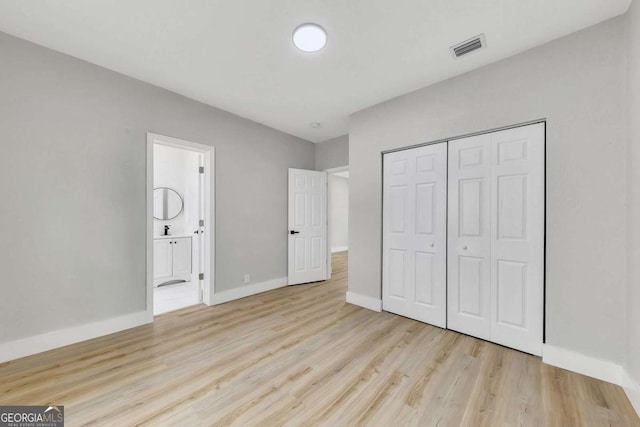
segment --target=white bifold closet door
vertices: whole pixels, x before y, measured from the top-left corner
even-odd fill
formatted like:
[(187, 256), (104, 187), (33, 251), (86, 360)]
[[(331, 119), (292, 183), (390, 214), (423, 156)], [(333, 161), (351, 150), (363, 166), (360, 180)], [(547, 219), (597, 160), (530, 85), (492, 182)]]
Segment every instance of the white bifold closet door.
[(536, 355), (541, 355), (543, 335), (544, 230), (544, 125), (542, 123), (456, 140), (449, 142), (448, 167), (448, 328)]
[(384, 154), (383, 223), (383, 310), (442, 327), (446, 327), (446, 225), (447, 147), (446, 142), (427, 146)]

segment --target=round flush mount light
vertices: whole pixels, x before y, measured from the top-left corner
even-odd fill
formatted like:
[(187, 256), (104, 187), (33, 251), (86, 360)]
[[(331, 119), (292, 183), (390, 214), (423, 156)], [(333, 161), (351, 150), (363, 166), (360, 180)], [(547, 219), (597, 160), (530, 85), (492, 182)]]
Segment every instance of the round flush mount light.
[(311, 23), (307, 23), (299, 26), (293, 31), (293, 42), (296, 47), (302, 51), (307, 52), (316, 52), (322, 49), (327, 44), (327, 33), (321, 26)]
[(321, 127), (321, 123), (317, 122), (312, 122), (311, 124), (310, 122), (310, 127), (314, 128), (316, 129)]

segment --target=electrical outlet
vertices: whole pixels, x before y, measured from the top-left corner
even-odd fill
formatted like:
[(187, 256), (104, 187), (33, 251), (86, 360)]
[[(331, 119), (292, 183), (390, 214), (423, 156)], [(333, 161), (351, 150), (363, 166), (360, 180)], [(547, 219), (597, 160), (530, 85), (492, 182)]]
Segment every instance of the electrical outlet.
[(245, 274), (244, 277), (244, 283), (246, 284), (250, 283), (250, 276), (249, 274)]

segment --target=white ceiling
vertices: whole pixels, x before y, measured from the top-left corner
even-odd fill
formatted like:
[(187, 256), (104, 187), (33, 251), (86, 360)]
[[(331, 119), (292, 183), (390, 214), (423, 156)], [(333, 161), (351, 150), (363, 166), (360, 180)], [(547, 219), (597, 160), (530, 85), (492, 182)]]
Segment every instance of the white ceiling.
[[(625, 12), (632, 0), (175, 0), (1, 0), (0, 5), (0, 30), (173, 91), (311, 141), (317, 142), (348, 133), (348, 115), (361, 109), (509, 56)], [(292, 45), (291, 34), (295, 27), (304, 22), (314, 22), (326, 27), (329, 42), (322, 52), (312, 54), (297, 51)], [(452, 59), (448, 47), (480, 33), (486, 33), (488, 48), (458, 60)], [(317, 129), (310, 127), (309, 122), (319, 122), (323, 125)]]

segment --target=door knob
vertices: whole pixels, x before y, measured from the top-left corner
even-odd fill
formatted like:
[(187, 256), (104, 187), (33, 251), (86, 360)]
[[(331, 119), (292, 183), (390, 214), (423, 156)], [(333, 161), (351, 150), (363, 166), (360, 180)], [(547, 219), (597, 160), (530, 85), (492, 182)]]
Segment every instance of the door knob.
[(463, 250), (467, 250), (468, 248), (465, 244), (462, 248)]
[(435, 245), (434, 243), (431, 243), (430, 246), (431, 247), (433, 248)]
[(292, 235), (301, 233), (299, 231), (291, 230), (290, 229), (290, 234)]

